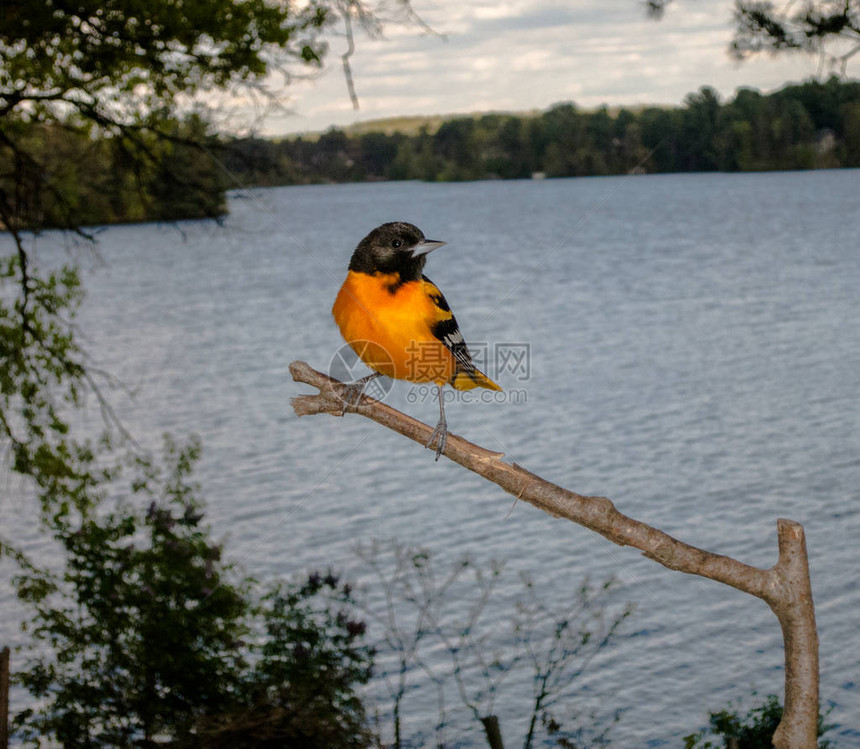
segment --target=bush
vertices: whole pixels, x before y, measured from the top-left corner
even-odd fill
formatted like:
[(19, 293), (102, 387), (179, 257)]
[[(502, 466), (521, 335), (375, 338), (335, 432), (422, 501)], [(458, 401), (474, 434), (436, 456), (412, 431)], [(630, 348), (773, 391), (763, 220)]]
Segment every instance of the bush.
[(65, 746), (145, 746), (166, 740), (181, 745), (241, 746), (236, 732), (281, 744), (295, 738), (303, 746), (356, 747), (368, 742), (363, 707), (354, 690), (370, 677), (371, 650), (361, 644), (365, 625), (350, 616), (351, 590), (333, 575), (312, 574), (302, 583), (282, 584), (262, 595), (254, 584), (222, 560), (222, 547), (212, 541), (188, 477), (199, 450), (197, 443), (182, 449), (168, 441), (164, 469), (138, 458), (130, 502), (110, 512), (58, 520), (55, 534), (65, 555), (65, 567), (59, 575), (25, 568), (16, 580), (20, 595), (37, 610), (29, 626), (35, 641), (48, 648), (31, 658), (16, 678), (40, 703), (16, 715), (13, 727), (20, 738), (36, 743), (48, 737)]
[[(685, 749), (716, 749), (724, 746), (736, 749), (771, 749), (773, 735), (782, 719), (783, 707), (776, 695), (772, 694), (767, 696), (764, 704), (751, 709), (742, 717), (739, 712), (729, 708), (716, 712), (709, 713), (710, 729), (685, 737)], [(819, 716), (818, 736), (820, 737), (831, 727), (824, 724), (823, 717)], [(819, 749), (829, 749), (832, 745), (827, 739), (818, 742)], [(722, 737), (717, 743), (708, 738), (709, 734), (713, 738)]]

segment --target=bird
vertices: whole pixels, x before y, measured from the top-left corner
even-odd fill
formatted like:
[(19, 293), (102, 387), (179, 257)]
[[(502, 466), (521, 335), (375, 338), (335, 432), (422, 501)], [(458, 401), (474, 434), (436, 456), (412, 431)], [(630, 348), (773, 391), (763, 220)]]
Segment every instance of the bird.
[(349, 385), (351, 397), (359, 401), (368, 382), (382, 375), (415, 383), (434, 383), (437, 389), (439, 404), (439, 420), (425, 447), (436, 445), (436, 462), (447, 446), (447, 425), (442, 388), (446, 383), (458, 390), (469, 390), (478, 387), (499, 391), (503, 389), (476, 367), (456, 320), (442, 292), (423, 272), (429, 253), (446, 244), (442, 241), (427, 239), (419, 228), (410, 223), (397, 221), (379, 225), (359, 242), (349, 263), (347, 276), (336, 297), (332, 310), (333, 317), (343, 337), (363, 362), (375, 371)]

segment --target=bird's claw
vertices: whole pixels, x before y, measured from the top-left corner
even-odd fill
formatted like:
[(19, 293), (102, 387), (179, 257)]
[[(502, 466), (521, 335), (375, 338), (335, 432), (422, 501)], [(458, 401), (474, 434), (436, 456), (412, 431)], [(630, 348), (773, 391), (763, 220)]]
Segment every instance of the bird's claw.
[(345, 415), (346, 412), (349, 407), (357, 408), (365, 392), (366, 387), (368, 383), (381, 376), (381, 373), (375, 372), (352, 383), (344, 384), (338, 395), (342, 402), (342, 407), (341, 416)]
[(351, 407), (356, 408), (359, 404), (364, 394), (366, 382), (359, 381), (357, 382), (345, 385), (338, 395), (342, 403), (342, 407), (341, 416), (345, 415), (347, 409)]
[(438, 463), (439, 458), (446, 448), (448, 432), (447, 431), (447, 425), (445, 421), (440, 421), (436, 426), (433, 431), (430, 438), (424, 447), (431, 448), (436, 441), (435, 459)]

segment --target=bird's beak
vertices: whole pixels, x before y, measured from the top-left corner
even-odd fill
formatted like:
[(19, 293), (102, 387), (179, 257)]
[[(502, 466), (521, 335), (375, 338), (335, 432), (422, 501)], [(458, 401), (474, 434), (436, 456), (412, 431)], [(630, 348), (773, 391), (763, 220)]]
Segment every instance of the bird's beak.
[(418, 243), (413, 251), (413, 256), (425, 255), (438, 248), (448, 243), (442, 241), (424, 239)]

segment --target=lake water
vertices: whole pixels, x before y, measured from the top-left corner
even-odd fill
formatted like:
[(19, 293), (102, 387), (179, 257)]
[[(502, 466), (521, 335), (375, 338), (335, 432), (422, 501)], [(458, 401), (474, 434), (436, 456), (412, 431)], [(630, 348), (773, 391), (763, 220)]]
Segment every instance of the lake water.
[[(519, 589), (518, 572), (529, 572), (545, 597), (562, 603), (573, 595), (584, 576), (619, 578), (615, 601), (637, 606), (616, 644), (591, 663), (568, 707), (605, 714), (625, 710), (611, 734), (616, 746), (681, 746), (681, 737), (706, 724), (707, 714), (751, 693), (782, 692), (782, 644), (778, 622), (763, 603), (719, 584), (672, 572), (567, 522), (549, 517), (479, 478), (358, 416), (295, 418), (288, 399), (309, 389), (292, 382), (286, 367), (297, 358), (324, 370), (342, 343), (329, 312), (352, 250), (365, 233), (385, 220), (406, 219), (449, 245), (430, 256), (426, 273), (443, 289), (467, 338), (488, 351), (528, 352), (528, 368), (509, 366), (496, 379), (516, 395), (501, 402), (452, 402), (447, 407), (449, 428), (572, 490), (610, 497), (622, 511), (696, 545), (763, 567), (776, 561), (776, 518), (789, 517), (806, 526), (821, 647), (821, 691), (838, 747), (860, 746), (860, 513), (860, 171), (732, 175), (685, 175), (454, 184), (403, 183), (279, 188), (232, 196), (227, 221), (114, 227), (100, 234), (97, 254), (50, 233), (36, 242), (35, 257), (50, 265), (70, 252), (80, 260), (88, 296), (79, 321), (93, 359), (135, 392), (110, 394), (124, 423), (142, 445), (157, 449), (163, 432), (202, 435), (205, 453), (198, 472), (215, 535), (226, 539), (227, 554), (258, 579), (272, 580), (326, 565), (360, 577), (355, 543), (387, 538), (427, 547), (442, 568), (463, 554), (507, 564), (499, 599), (509, 599)], [(425, 674), (415, 672), (405, 702), (406, 734), (432, 744), (436, 693)], [(519, 746), (528, 715), (529, 685), (510, 682), (501, 687), (495, 706), (508, 746)], [(2, 514), (3, 532), (34, 553), (49, 553), (11, 481)], [(454, 695), (449, 701), (451, 745), (482, 745), (482, 736)], [(434, 424), (438, 406), (398, 385), (388, 398), (392, 405)], [(20, 643), (17, 608), (3, 585), (0, 642)], [(101, 418), (94, 402), (85, 418), (95, 428)], [(498, 627), (508, 626), (500, 604)]]

